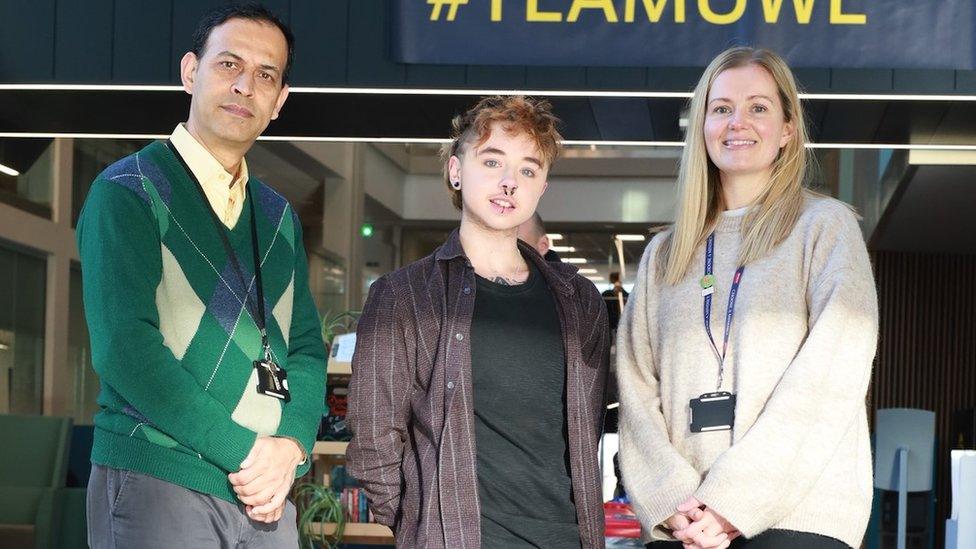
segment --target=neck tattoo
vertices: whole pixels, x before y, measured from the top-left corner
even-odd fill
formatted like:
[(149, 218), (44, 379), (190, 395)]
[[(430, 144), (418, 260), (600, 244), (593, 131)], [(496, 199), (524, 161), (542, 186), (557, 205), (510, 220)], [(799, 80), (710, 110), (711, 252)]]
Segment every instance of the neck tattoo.
[(494, 271), (495, 275), (492, 279), (492, 282), (499, 284), (512, 286), (521, 284), (518, 278), (519, 274), (522, 270), (522, 265), (518, 265), (513, 273), (509, 279), (499, 273), (498, 270)]

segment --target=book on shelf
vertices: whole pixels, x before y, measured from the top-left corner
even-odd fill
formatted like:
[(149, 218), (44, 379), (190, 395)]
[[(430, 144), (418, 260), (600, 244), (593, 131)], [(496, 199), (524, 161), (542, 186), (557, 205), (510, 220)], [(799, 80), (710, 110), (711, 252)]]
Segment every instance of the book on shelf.
[(368, 523), (375, 522), (373, 515), (368, 506), (368, 500), (361, 488), (345, 488), (340, 495), (340, 501), (345, 512), (346, 520), (349, 523)]

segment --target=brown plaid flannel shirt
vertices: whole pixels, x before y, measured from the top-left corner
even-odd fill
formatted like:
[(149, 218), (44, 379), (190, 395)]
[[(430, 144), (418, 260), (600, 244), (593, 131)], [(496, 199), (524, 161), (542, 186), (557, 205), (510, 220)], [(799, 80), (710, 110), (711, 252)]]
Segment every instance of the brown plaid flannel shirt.
[[(394, 528), (398, 547), (476, 549), (480, 547), (480, 509), (478, 497), (471, 374), (470, 335), (476, 285), (474, 270), (464, 254), (457, 229), (434, 254), (380, 278), (372, 285), (358, 328), (347, 419), (354, 436), (346, 454), (349, 472), (362, 483), (377, 521)], [(567, 363), (567, 406), (572, 484), (583, 549), (604, 548), (604, 527), (598, 447), (605, 407), (605, 391), (609, 365), (609, 340), (606, 306), (596, 288), (571, 265), (545, 262), (533, 249), (519, 241), (523, 255), (536, 264), (553, 293), (561, 323)]]

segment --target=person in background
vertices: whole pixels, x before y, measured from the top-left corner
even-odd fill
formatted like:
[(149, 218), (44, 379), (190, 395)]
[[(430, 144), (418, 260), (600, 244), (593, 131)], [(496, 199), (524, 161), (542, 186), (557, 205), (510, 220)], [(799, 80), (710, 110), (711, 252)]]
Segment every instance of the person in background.
[(620, 278), (620, 272), (611, 272), (609, 275), (609, 280), (613, 287), (601, 293), (604, 299), (608, 310), (608, 316), (611, 333), (615, 333), (617, 329), (621, 312), (627, 301), (629, 294), (623, 287)]
[(558, 122), (548, 103), (527, 97), (488, 97), (454, 120), (452, 141), (444, 147), (445, 183), (454, 206), (461, 211), (460, 226), (435, 253), (373, 282), (358, 328), (347, 419), (354, 434), (346, 455), (349, 472), (361, 481), (377, 521), (393, 527), (398, 547), (511, 549), (516, 548), (604, 548), (604, 521), (598, 447), (602, 425), (610, 349), (605, 307), (597, 289), (570, 264), (546, 262), (536, 250), (517, 238), (518, 227), (533, 216), (559, 149)]
[(546, 260), (552, 262), (560, 262), (562, 261), (558, 253), (551, 249), (551, 244), (549, 239), (541, 216), (536, 211), (531, 218), (521, 224), (518, 228), (518, 238), (532, 246)]
[(249, 174), (244, 156), (272, 119), (276, 119), (288, 95), (287, 80), (293, 57), (292, 32), (266, 8), (251, 4), (219, 6), (201, 19), (191, 51), (182, 58), (180, 73), (185, 90), (191, 95), (188, 122), (177, 125), (168, 141), (157, 141), (109, 167), (93, 182), (77, 227), (85, 310), (91, 337), (92, 361), (100, 380), (87, 508), (90, 547), (97, 548), (253, 548), (298, 547), (295, 507), (287, 498), (295, 478), (306, 473), (323, 407), (326, 357), (318, 314), (308, 287), (307, 263), (298, 215), (281, 195)]
[(617, 371), (620, 396), (620, 456), (627, 490), (651, 547), (838, 549), (860, 546), (872, 507), (872, 461), (865, 400), (877, 341), (878, 310), (871, 265), (855, 212), (843, 202), (805, 190), (808, 162), (805, 120), (793, 75), (783, 59), (768, 50), (736, 47), (719, 54), (706, 69), (694, 92), (680, 170), (676, 220), (672, 228), (655, 236), (644, 251), (633, 292), (620, 322), (617, 339)]

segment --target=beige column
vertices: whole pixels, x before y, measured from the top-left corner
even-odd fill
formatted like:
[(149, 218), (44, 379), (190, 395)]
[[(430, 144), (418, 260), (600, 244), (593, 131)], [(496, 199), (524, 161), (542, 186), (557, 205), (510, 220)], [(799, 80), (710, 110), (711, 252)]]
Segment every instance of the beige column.
[(54, 248), (48, 257), (47, 274), (45, 324), (44, 389), (43, 411), (45, 415), (72, 415), (74, 411), (73, 394), (74, 374), (68, 361), (68, 344), (71, 260), (78, 258), (72, 224), (72, 180), (73, 142), (69, 139), (56, 139), (54, 143), (52, 174), (52, 227), (57, 236)]

